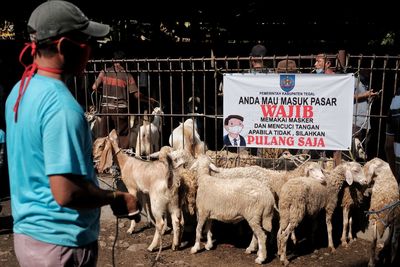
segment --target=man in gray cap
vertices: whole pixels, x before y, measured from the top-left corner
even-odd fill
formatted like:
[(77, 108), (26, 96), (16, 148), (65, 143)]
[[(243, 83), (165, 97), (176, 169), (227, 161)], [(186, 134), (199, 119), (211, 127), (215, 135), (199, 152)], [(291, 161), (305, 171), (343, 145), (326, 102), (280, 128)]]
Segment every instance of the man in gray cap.
[(100, 189), (93, 168), (91, 134), (82, 109), (63, 82), (64, 75), (80, 74), (88, 60), (90, 48), (87, 42), (89, 37), (104, 37), (110, 30), (110, 26), (90, 21), (77, 6), (65, 1), (48, 1), (38, 6), (31, 14), (28, 23), (31, 41), (21, 52), (21, 58), (30, 47), (34, 62), (27, 66), (21, 62), (26, 68), (21, 80), (13, 88), (6, 102), (7, 144), (9, 167), (15, 253), (21, 266), (95, 266), (97, 262), (100, 207), (110, 204), (115, 215), (119, 216), (129, 214), (135, 215), (139, 212), (136, 198), (128, 193)]

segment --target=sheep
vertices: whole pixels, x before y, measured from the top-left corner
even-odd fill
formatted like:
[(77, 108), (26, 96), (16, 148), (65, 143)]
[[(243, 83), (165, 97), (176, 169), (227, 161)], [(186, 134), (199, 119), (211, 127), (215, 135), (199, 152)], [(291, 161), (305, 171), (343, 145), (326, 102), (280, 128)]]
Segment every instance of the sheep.
[(347, 239), (350, 243), (354, 240), (353, 235), (352, 222), (353, 224), (352, 216), (351, 212), (358, 207), (363, 203), (365, 198), (366, 198), (364, 194), (367, 188), (368, 187), (357, 184), (353, 184), (352, 186), (345, 184), (342, 191), (342, 195), (343, 196), (339, 197), (342, 209), (343, 219), (343, 226), (341, 240), (341, 245), (347, 248), (348, 244)]
[(170, 146), (176, 150), (183, 149), (191, 153), (193, 157), (196, 157), (197, 155), (204, 154), (206, 149), (204, 142), (202, 142), (199, 135), (197, 131), (197, 123), (191, 118), (186, 120), (173, 130), (173, 131), (169, 138), (169, 142)]
[[(165, 229), (165, 222), (162, 216), (168, 211), (170, 211), (173, 229), (173, 240), (172, 249), (175, 250), (179, 245), (180, 232), (182, 220), (181, 211), (178, 204), (178, 190), (180, 182), (172, 173), (172, 167), (179, 167), (179, 162), (174, 166), (170, 155), (171, 147), (162, 147), (159, 153), (159, 160), (150, 162), (131, 157), (121, 151), (117, 142), (118, 138), (115, 130), (110, 132), (105, 145), (99, 166), (100, 171), (106, 164), (106, 159), (110, 159), (110, 155), (112, 154), (111, 158), (115, 157), (121, 171), (121, 177), (127, 188), (130, 193), (136, 196), (139, 191), (148, 195), (150, 199), (151, 213), (154, 216), (156, 231), (152, 242), (147, 249), (153, 251)], [(127, 233), (132, 233), (135, 224), (131, 220), (131, 226)]]
[(159, 116), (164, 114), (160, 107), (155, 107), (152, 113), (154, 117), (153, 121), (151, 122), (144, 120), (142, 126), (140, 126), (138, 133), (138, 138), (136, 138), (136, 156), (140, 157), (143, 155), (147, 156), (154, 152), (159, 150), (159, 145), (161, 126), (161, 116)]
[[(256, 166), (241, 167), (231, 168), (214, 168), (215, 172), (211, 175), (223, 178), (234, 178), (238, 176), (241, 177), (250, 177), (256, 179), (260, 181), (267, 187), (268, 187), (273, 194), (277, 205), (279, 202), (279, 196), (281, 188), (289, 179), (300, 176), (307, 176), (311, 177), (315, 179), (321, 183), (325, 183), (325, 177), (319, 164), (315, 162), (305, 162), (297, 168), (293, 170), (289, 171), (282, 171), (266, 169), (262, 167)], [(295, 244), (297, 242), (295, 233), (294, 232), (291, 234), (291, 238)]]
[(335, 250), (332, 238), (332, 228), (331, 219), (335, 208), (337, 204), (338, 195), (345, 181), (351, 185), (353, 181), (362, 184), (367, 184), (367, 180), (360, 164), (355, 162), (346, 162), (339, 165), (328, 174), (326, 178), (327, 185), (324, 185), (314, 179), (303, 177), (294, 178), (285, 183), (281, 189), (279, 202), (280, 224), (277, 237), (278, 245), (278, 255), (280, 255), (280, 261), (285, 265), (289, 264), (286, 254), (286, 246), (289, 235), (295, 230), (306, 214), (314, 217), (318, 214), (320, 210), (324, 209), (326, 213), (326, 220), (328, 239), (328, 245), (333, 253)]
[(244, 177), (235, 179), (219, 179), (209, 175), (210, 159), (205, 155), (200, 155), (191, 168), (196, 169), (197, 173), (198, 187), (196, 199), (198, 222), (196, 229), (196, 240), (194, 245), (191, 249), (192, 254), (197, 252), (200, 248), (200, 242), (203, 225), (206, 224), (207, 238), (206, 249), (209, 250), (213, 247), (211, 228), (211, 219), (218, 220), (224, 222), (235, 223), (245, 219), (253, 231), (253, 238), (249, 246), (246, 250), (246, 253), (250, 253), (258, 247), (257, 257), (255, 262), (260, 264), (267, 258), (266, 243), (266, 235), (263, 230), (271, 231), (272, 227), (272, 219), (275, 203), (272, 193), (258, 180)]
[(399, 188), (395, 177), (392, 172), (388, 163), (378, 158), (373, 158), (364, 165), (364, 170), (367, 177), (373, 181), (369, 213), (369, 221), (372, 225), (372, 239), (370, 249), (370, 254), (368, 266), (375, 266), (375, 255), (377, 239), (382, 237), (385, 229), (389, 226), (389, 236), (385, 243), (384, 248), (387, 249), (391, 241), (391, 256), (389, 260), (392, 262), (395, 258), (398, 244), (399, 234), (398, 230), (394, 229), (400, 227), (400, 207), (396, 207), (392, 209), (384, 209), (385, 207), (390, 205), (399, 201)]
[(322, 183), (324, 183), (325, 177), (319, 164), (315, 162), (306, 162), (301, 165), (295, 169), (290, 171), (281, 171), (268, 169), (258, 166), (253, 166), (230, 168), (217, 168), (215, 173), (211, 174), (218, 177), (225, 177), (232, 178), (237, 176), (241, 176), (254, 178), (259, 180), (266, 184), (269, 188), (273, 194), (276, 201), (278, 204), (280, 192), (282, 187), (289, 179), (300, 176), (310, 176)]

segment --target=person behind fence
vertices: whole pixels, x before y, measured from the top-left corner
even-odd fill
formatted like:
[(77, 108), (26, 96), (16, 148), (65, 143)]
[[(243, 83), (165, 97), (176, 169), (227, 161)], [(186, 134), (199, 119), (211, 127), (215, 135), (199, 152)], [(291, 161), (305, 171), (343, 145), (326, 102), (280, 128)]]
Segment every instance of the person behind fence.
[(371, 129), (370, 120), (370, 106), (372, 103), (373, 98), (379, 95), (379, 92), (375, 92), (371, 89), (368, 89), (368, 75), (365, 71), (361, 70), (359, 73), (359, 77), (355, 78), (354, 104), (353, 107), (353, 145), (352, 149), (355, 156), (356, 160), (367, 160), (367, 156), (364, 148), (366, 148), (369, 142), (370, 138), (369, 130)]
[(34, 57), (31, 64), (21, 61), (25, 68), (22, 78), (13, 88), (6, 101), (6, 140), (9, 168), (15, 254), (20, 266), (95, 266), (97, 262), (100, 210), (101, 206), (110, 205), (115, 215), (135, 214), (139, 213), (137, 199), (130, 194), (118, 191), (100, 189), (93, 170), (91, 133), (82, 108), (63, 81), (63, 77), (71, 73), (78, 74), (82, 72), (88, 60), (90, 49), (87, 38), (106, 36), (110, 29), (108, 25), (90, 21), (76, 5), (66, 1), (53, 0), (41, 3), (31, 14), (27, 24), (30, 35), (30, 41), (21, 52), (21, 58), (28, 58), (27, 52)]
[[(317, 55), (315, 58), (314, 68), (312, 72), (318, 74), (335, 74), (335, 72), (332, 68), (332, 59), (327, 56), (326, 54), (322, 53)], [(321, 158), (325, 158), (328, 156), (327, 151), (323, 150), (310, 150), (306, 149), (301, 152), (304, 153), (310, 154), (311, 158), (316, 159)], [(340, 151), (337, 152), (335, 151), (336, 154), (340, 153)], [(331, 154), (329, 151), (328, 153)]]
[[(129, 148), (130, 144), (129, 143), (129, 120), (130, 118), (127, 114), (129, 110), (132, 113), (140, 113), (138, 108), (129, 109), (129, 104), (133, 107), (137, 106), (138, 100), (146, 104), (150, 102), (151, 105), (157, 102), (154, 99), (146, 96), (140, 92), (132, 75), (129, 71), (125, 69), (122, 63), (126, 56), (124, 52), (119, 50), (114, 52), (113, 59), (114, 60), (113, 65), (105, 70), (102, 70), (91, 88), (96, 91), (102, 86), (102, 94), (101, 113), (112, 114), (110, 115), (103, 116), (99, 126), (99, 137), (107, 136), (112, 129), (116, 129), (118, 134), (121, 148)], [(129, 100), (131, 95), (135, 98), (130, 101)], [(137, 123), (136, 116), (135, 119), (135, 123)], [(118, 114), (125, 114), (123, 115), (116, 115)]]
[(267, 73), (268, 71), (268, 69), (264, 66), (264, 62), (262, 58), (263, 57), (265, 57), (267, 50), (265, 46), (260, 44), (256, 44), (258, 45), (253, 46), (250, 53), (251, 58), (250, 63), (251, 63), (251, 67), (250, 71), (256, 73)]
[(398, 88), (396, 94), (392, 99), (388, 113), (388, 116), (386, 126), (386, 132), (385, 149), (387, 160), (390, 166), (392, 171), (396, 178), (399, 185), (400, 185), (400, 88)]
[(321, 53), (322, 54), (318, 54), (315, 59), (314, 68), (315, 73), (320, 74), (335, 74), (335, 72), (332, 68), (332, 59), (330, 58), (325, 54)]

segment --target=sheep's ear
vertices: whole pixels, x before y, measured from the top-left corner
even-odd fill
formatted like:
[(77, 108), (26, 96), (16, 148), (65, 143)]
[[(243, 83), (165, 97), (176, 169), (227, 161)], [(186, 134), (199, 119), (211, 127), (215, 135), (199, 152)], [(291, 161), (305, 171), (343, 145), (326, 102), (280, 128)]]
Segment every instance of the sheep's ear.
[(113, 129), (109, 134), (109, 138), (114, 141), (115, 141), (119, 138), (118, 137), (117, 133), (115, 129)]
[(112, 150), (110, 145), (107, 141), (104, 149), (100, 157), (100, 161), (98, 166), (98, 170), (101, 174), (106, 168), (108, 168), (112, 166)]
[(174, 169), (178, 168), (184, 164), (185, 164), (185, 160), (181, 157), (175, 157), (169, 153), (168, 155), (172, 160), (173, 167)]
[(219, 173), (219, 170), (217, 166), (212, 163), (210, 163), (209, 166), (210, 170), (212, 170), (214, 172)]
[(372, 179), (373, 175), (374, 176), (377, 166), (376, 164), (370, 164), (369, 169), (368, 167), (367, 173), (366, 175), (368, 180)]
[(154, 159), (158, 159), (159, 157), (159, 153), (161, 152), (158, 151), (156, 152), (155, 152), (149, 155), (149, 158)]
[(309, 165), (307, 165), (304, 170), (304, 175), (308, 177), (310, 176), (310, 172), (312, 169), (313, 168)]
[(345, 173), (346, 182), (350, 185), (352, 185), (353, 181), (353, 176), (350, 170), (346, 170)]

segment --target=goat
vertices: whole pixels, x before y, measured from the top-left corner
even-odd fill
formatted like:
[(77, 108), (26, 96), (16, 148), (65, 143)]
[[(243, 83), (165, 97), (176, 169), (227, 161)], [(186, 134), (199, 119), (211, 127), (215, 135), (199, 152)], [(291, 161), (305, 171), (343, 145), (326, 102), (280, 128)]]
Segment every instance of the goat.
[[(163, 216), (168, 210), (171, 215), (173, 231), (173, 240), (172, 249), (175, 250), (179, 245), (180, 240), (182, 219), (181, 210), (178, 204), (178, 190), (180, 182), (173, 174), (173, 168), (179, 167), (180, 163), (174, 164), (170, 152), (173, 150), (169, 147), (162, 147), (159, 153), (159, 160), (153, 161), (144, 161), (128, 155), (121, 151), (117, 142), (118, 138), (115, 130), (112, 130), (107, 139), (101, 158), (98, 170), (102, 170), (107, 163), (111, 159), (115, 157), (117, 165), (121, 168), (121, 177), (127, 188), (130, 194), (137, 196), (138, 191), (148, 195), (150, 199), (150, 207), (151, 213), (154, 217), (156, 231), (152, 242), (147, 249), (152, 252), (156, 246), (160, 237), (164, 232), (165, 223)], [(131, 226), (128, 231), (128, 233), (133, 231), (135, 221), (131, 221)], [(146, 203), (144, 207), (146, 210)]]
[(143, 125), (139, 127), (138, 136), (136, 142), (136, 156), (140, 156), (144, 155), (147, 156), (154, 152), (159, 150), (159, 145), (161, 126), (161, 116), (159, 116), (164, 114), (160, 107), (155, 107), (152, 113), (154, 116), (153, 120), (151, 123), (148, 121), (143, 121)]
[(197, 131), (197, 127), (196, 122), (192, 119), (187, 119), (177, 127), (173, 131), (169, 138), (169, 144), (176, 150), (183, 149), (191, 153), (194, 158), (201, 154), (205, 154), (205, 144), (201, 141), (200, 136)]

